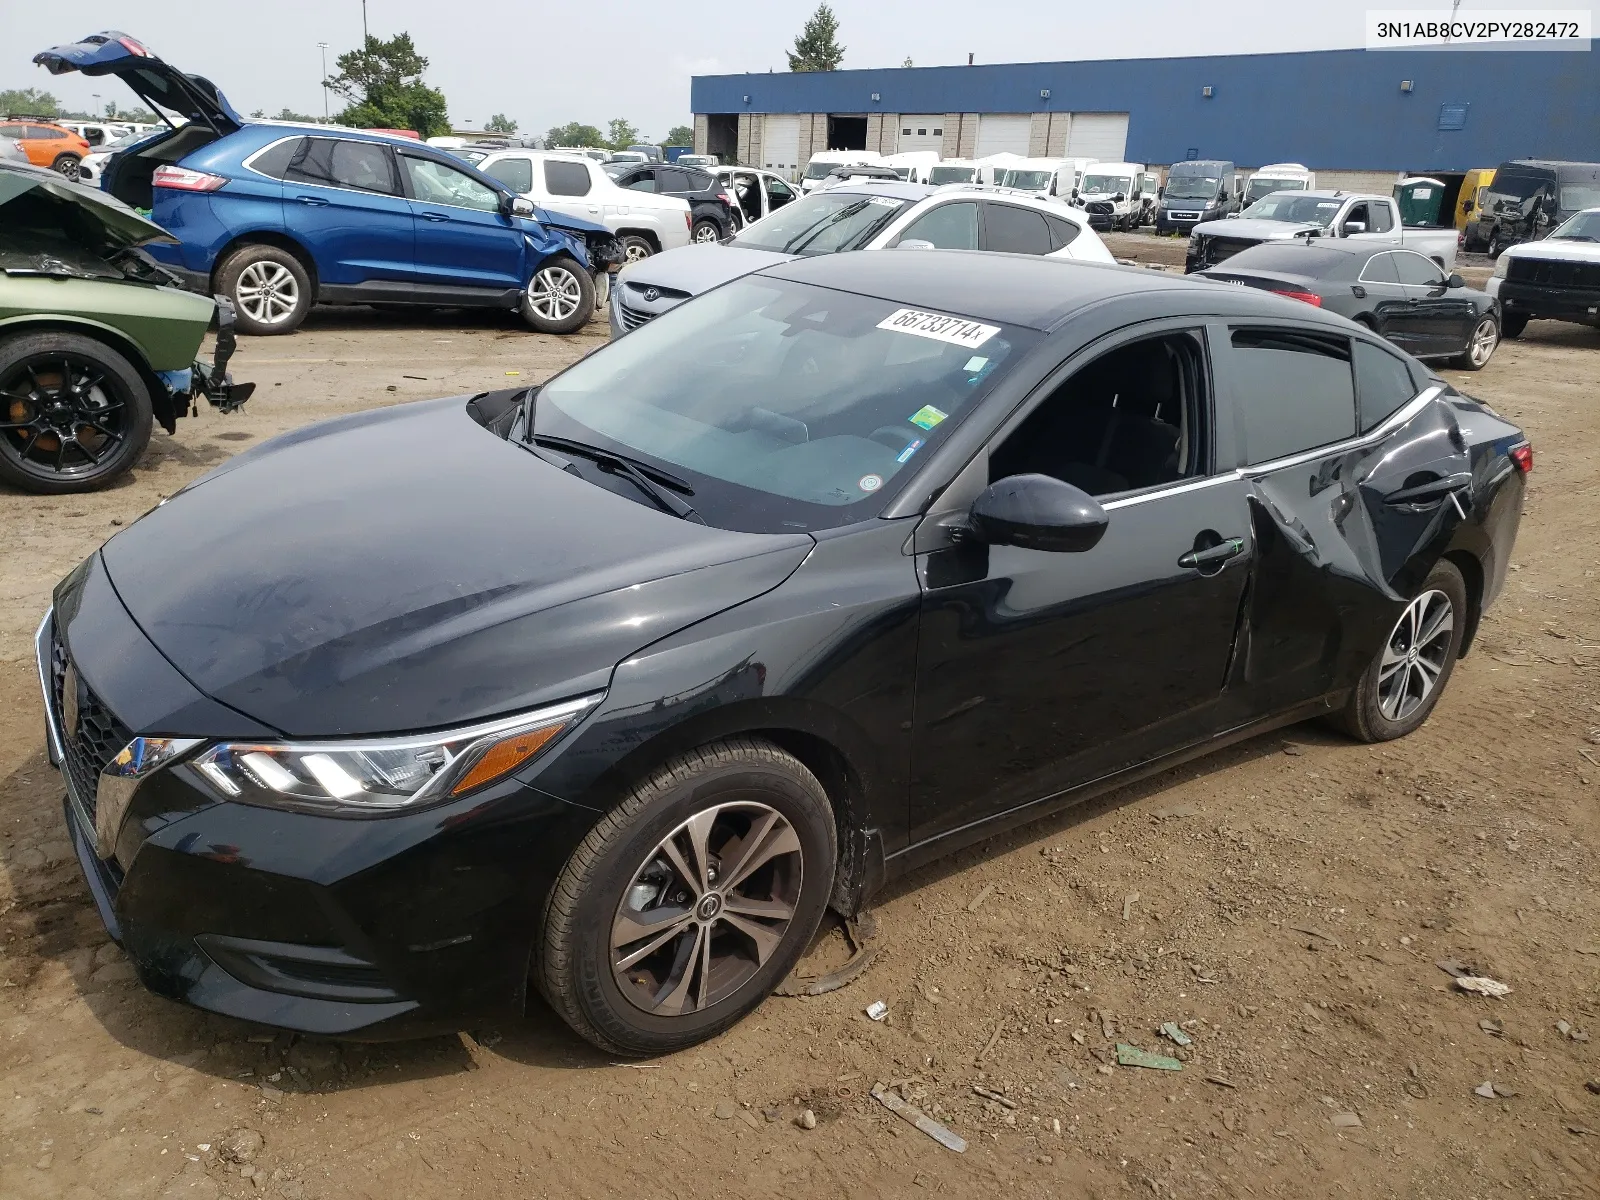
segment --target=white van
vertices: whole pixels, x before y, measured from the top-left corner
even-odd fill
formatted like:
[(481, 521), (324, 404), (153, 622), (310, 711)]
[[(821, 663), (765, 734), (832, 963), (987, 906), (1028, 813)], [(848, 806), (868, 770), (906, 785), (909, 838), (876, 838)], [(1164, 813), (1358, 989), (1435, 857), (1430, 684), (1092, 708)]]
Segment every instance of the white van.
[(800, 184), (801, 192), (807, 193), (813, 190), (826, 179), (833, 169), (840, 166), (869, 165), (881, 165), (882, 156), (873, 152), (841, 150), (827, 150), (813, 155), (809, 161)]
[(1019, 160), (1004, 170), (996, 182), (1002, 186), (1028, 192), (1040, 198), (1054, 198), (1066, 201), (1078, 185), (1084, 170), (1094, 160), (1084, 159), (1044, 158), (1028, 158)]
[(932, 185), (961, 184), (972, 184), (978, 182), (979, 164), (971, 159), (944, 159), (929, 169), (926, 182)]
[(938, 153), (934, 151), (911, 151), (884, 156), (881, 165), (893, 169), (900, 178), (908, 182), (926, 184), (930, 182), (929, 176), (931, 172), (941, 161)]
[(1140, 194), (1141, 176), (1147, 172), (1144, 164), (1123, 163), (1097, 163), (1086, 170), (1079, 185), (1076, 202), (1084, 208), (1091, 228), (1097, 232), (1133, 230), (1140, 219), (1142, 204)]
[(1026, 157), (1008, 152), (1000, 152), (977, 160), (977, 183), (987, 185), (997, 185), (1004, 173), (1017, 164), (1027, 161)]
[(1308, 191), (1316, 188), (1316, 175), (1299, 163), (1281, 163), (1264, 166), (1249, 176), (1243, 200), (1245, 207), (1269, 194), (1279, 191)]

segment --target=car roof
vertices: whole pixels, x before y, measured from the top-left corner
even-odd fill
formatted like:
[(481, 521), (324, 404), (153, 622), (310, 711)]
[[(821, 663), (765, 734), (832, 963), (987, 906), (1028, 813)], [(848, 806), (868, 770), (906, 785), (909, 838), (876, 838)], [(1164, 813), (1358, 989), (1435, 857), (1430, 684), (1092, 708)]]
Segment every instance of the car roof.
[(937, 250), (871, 250), (796, 258), (763, 269), (757, 274), (870, 296), (900, 304), (1044, 330), (1052, 328), (1069, 314), (1097, 302), (1131, 293), (1188, 290), (1204, 291), (1208, 296), (1216, 284), (1196, 282), (1150, 270), (981, 251)]
[(880, 181), (864, 182), (859, 181), (842, 183), (811, 194), (822, 195), (854, 194), (887, 197), (915, 202), (926, 198), (938, 190), (936, 185), (925, 185), (885, 179)]

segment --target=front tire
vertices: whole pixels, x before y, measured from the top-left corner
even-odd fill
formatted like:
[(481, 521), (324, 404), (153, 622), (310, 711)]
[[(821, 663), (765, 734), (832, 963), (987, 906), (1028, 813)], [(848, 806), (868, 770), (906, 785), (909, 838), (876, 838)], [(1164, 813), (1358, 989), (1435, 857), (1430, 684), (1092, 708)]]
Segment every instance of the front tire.
[(279, 247), (266, 244), (252, 244), (239, 247), (224, 260), (217, 272), (217, 288), (232, 301), (236, 314), (236, 327), (239, 332), (260, 336), (292, 333), (303, 322), (312, 305), (312, 287), (308, 271), (295, 255)]
[(72, 333), (40, 332), (0, 339), (0, 479), (28, 492), (60, 495), (104, 488), (131, 468), (148, 444), (152, 430), (152, 400), (141, 374), (125, 356), (96, 339)]
[(832, 890), (837, 844), (833, 812), (821, 784), (799, 760), (767, 741), (742, 736), (682, 754), (657, 769), (596, 825), (570, 856), (547, 901), (534, 978), (549, 1003), (579, 1035), (609, 1053), (644, 1056), (673, 1052), (712, 1038), (745, 1017), (791, 971), (815, 933)]
[(1477, 371), (1487, 365), (1499, 343), (1500, 330), (1492, 314), (1485, 314), (1476, 325), (1468, 343), (1467, 350), (1452, 362), (1460, 370)]
[(1529, 319), (1525, 314), (1512, 314), (1508, 313), (1504, 316), (1501, 328), (1501, 336), (1506, 339), (1515, 339), (1520, 337), (1526, 329)]
[(1491, 260), (1497, 259), (1504, 248), (1503, 239), (1500, 231), (1497, 226), (1489, 235), (1486, 247), (1486, 253)]
[(520, 305), (523, 318), (536, 331), (549, 334), (569, 334), (582, 327), (594, 315), (596, 304), (594, 281), (588, 272), (567, 255), (556, 255), (542, 263), (526, 286)]
[(1440, 560), (1405, 607), (1390, 634), (1361, 677), (1337, 722), (1354, 738), (1369, 743), (1395, 739), (1411, 733), (1427, 719), (1447, 685), (1457, 658), (1468, 617), (1466, 586), (1459, 570), (1447, 560)]

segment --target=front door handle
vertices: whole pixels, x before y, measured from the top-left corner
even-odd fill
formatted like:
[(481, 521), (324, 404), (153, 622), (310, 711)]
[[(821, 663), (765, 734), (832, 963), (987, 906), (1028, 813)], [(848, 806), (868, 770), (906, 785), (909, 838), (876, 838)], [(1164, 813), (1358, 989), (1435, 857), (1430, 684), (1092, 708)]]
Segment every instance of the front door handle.
[(296, 197), (300, 203), (311, 206), (325, 206), (329, 203), (326, 199), (318, 197), (306, 195), (300, 195)]
[(448, 217), (443, 214), (425, 211), (420, 214), (424, 219), (436, 222), (448, 221)]
[(1181, 555), (1177, 561), (1179, 567), (1189, 569), (1200, 568), (1232, 558), (1242, 551), (1244, 544), (1243, 538), (1233, 537), (1225, 539), (1218, 544), (1208, 548), (1189, 551)]

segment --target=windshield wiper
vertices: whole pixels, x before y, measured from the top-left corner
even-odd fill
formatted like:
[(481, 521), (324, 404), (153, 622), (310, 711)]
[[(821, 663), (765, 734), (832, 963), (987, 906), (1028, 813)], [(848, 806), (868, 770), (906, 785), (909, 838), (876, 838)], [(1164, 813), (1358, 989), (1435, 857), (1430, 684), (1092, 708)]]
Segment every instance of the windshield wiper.
[(623, 476), (643, 492), (661, 509), (683, 519), (706, 524), (698, 512), (681, 498), (651, 480), (659, 480), (661, 484), (687, 495), (694, 495), (694, 489), (687, 481), (652, 466), (584, 442), (549, 435), (535, 434), (532, 438), (533, 447), (546, 447), (591, 459), (604, 470)]

